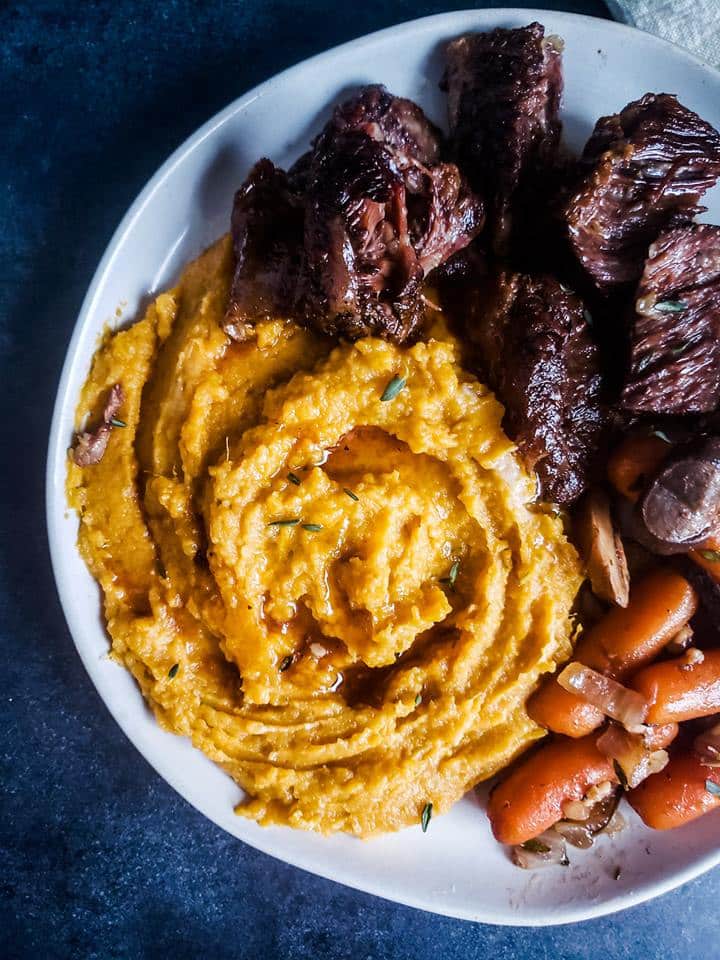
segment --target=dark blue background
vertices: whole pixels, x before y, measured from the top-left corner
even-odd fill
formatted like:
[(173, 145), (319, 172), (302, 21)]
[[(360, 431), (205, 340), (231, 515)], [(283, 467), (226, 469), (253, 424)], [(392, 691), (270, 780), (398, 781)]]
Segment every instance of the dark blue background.
[[(188, 0), (9, 3), (0, 1), (0, 371), (1, 488), (0, 495), (0, 729), (4, 738), (0, 755), (0, 956), (229, 958), (364, 957), (522, 958), (664, 958), (718, 958), (720, 871), (647, 906), (580, 926), (534, 931), (475, 925), (427, 915), (352, 891), (286, 866), (228, 837), (195, 812), (154, 773), (116, 727), (85, 675), (63, 621), (47, 558), (43, 498), (46, 439), (60, 365), (83, 295), (114, 228), (142, 186), (168, 154), (203, 121), (255, 83), (322, 49), (393, 23), (444, 10), (447, 4), (401, 0), (254, 0), (201, 5)], [(606, 16), (601, 0), (552, 3), (548, 6)]]

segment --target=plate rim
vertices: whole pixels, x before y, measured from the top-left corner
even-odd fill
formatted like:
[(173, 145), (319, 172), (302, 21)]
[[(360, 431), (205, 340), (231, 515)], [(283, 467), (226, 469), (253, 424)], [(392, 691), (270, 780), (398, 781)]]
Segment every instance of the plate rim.
[[(357, 882), (350, 874), (305, 865), (299, 855), (278, 853), (269, 837), (264, 843), (262, 833), (252, 839), (232, 833), (217, 817), (188, 798), (175, 772), (163, 770), (158, 758), (129, 732), (130, 722), (113, 708), (102, 692), (92, 656), (78, 641), (81, 630), (77, 608), (60, 563), (62, 534), (59, 517), (68, 509), (63, 482), (59, 493), (55, 481), (60, 467), (64, 468), (67, 447), (63, 433), (63, 415), (79, 342), (95, 307), (95, 303), (125, 237), (175, 168), (230, 118), (242, 112), (277, 85), (285, 83), (297, 72), (397, 35), (416, 31), (421, 32), (468, 19), (488, 17), (524, 18), (527, 23), (547, 17), (584, 24), (592, 30), (602, 23), (603, 29), (662, 50), (671, 50), (673, 55), (705, 73), (713, 82), (718, 83), (718, 71), (679, 45), (624, 23), (584, 14), (538, 8), (497, 7), (452, 10), (398, 23), (344, 42), (296, 62), (233, 99), (183, 140), (148, 180), (113, 231), (83, 299), (66, 348), (54, 401), (47, 451), (45, 475), (45, 506), (49, 553), (58, 597), (73, 645), (103, 705), (131, 743), (153, 770), (190, 806), (236, 840), (293, 867), (374, 896), (409, 907), (452, 918), (511, 927), (544, 927), (586, 921), (639, 905), (679, 887), (720, 864), (720, 847), (659, 880), (644, 883), (636, 890), (628, 891), (597, 903), (582, 901), (549, 913), (531, 907), (529, 912), (497, 914), (483, 911), (481, 903), (476, 910), (439, 905), (394, 891), (390, 894), (379, 884)], [(460, 29), (474, 29), (464, 24)]]

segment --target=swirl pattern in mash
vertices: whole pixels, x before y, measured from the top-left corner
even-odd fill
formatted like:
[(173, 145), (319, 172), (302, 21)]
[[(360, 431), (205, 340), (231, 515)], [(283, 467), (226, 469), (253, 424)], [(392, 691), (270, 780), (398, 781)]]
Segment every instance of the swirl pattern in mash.
[[(79, 546), (102, 589), (114, 657), (131, 670), (160, 721), (220, 763), (246, 792), (237, 810), (261, 822), (364, 835), (417, 823), (427, 802), (440, 814), (476, 783), (490, 776), (541, 734), (523, 706), (538, 677), (570, 653), (571, 606), (580, 581), (579, 562), (557, 519), (535, 506), (535, 486), (500, 427), (502, 409), (489, 390), (461, 368), (457, 345), (439, 321), (433, 338), (405, 349), (373, 338), (336, 346), (282, 319), (262, 323), (254, 343), (229, 344), (220, 327), (233, 262), (226, 238), (188, 267), (177, 287), (156, 299), (140, 322), (105, 339), (83, 391), (77, 418), (97, 410), (111, 383), (124, 384), (126, 429), (113, 431), (104, 460), (90, 467), (69, 466), (68, 496), (81, 515)], [(389, 381), (405, 383), (392, 399), (381, 399)]]

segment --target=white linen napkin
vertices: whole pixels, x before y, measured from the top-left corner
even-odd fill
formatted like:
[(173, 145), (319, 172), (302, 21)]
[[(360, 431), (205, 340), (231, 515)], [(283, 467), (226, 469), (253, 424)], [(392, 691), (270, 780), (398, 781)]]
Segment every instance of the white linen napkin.
[(713, 66), (720, 67), (720, 0), (605, 0), (614, 18), (683, 46)]

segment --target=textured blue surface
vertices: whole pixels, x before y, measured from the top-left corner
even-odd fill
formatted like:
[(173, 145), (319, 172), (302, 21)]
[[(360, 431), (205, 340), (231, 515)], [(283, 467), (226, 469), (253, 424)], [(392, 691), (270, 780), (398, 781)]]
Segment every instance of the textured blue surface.
[[(327, 0), (218, 2), (203, 7), (191, 2), (56, 2), (0, 3), (0, 266), (0, 485), (0, 632), (3, 660), (0, 670), (0, 937), (0, 957), (23, 957), (322, 958), (573, 958), (700, 958), (718, 958), (720, 875), (717, 871), (647, 906), (581, 926), (534, 931), (474, 925), (427, 915), (351, 891), (286, 866), (225, 835), (189, 807), (153, 772), (116, 727), (85, 675), (62, 618), (49, 568), (43, 514), (43, 470), (51, 406), (63, 355), (84, 292), (116, 223), (142, 186), (170, 151), (205, 119), (240, 93), (295, 61), (356, 35), (445, 8), (445, 3), (369, 0), (354, 5)], [(604, 16), (600, 0), (550, 5)]]

